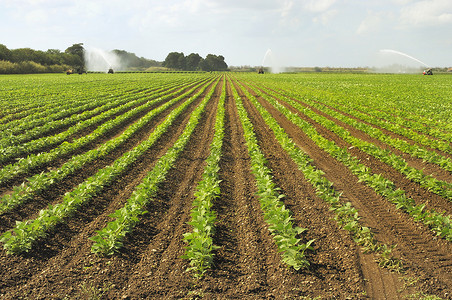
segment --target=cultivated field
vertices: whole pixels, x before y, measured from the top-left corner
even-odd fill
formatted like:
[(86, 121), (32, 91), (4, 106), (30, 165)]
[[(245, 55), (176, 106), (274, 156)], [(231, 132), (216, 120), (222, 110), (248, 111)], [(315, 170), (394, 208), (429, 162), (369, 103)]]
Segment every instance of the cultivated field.
[(452, 298), (452, 100), (452, 76), (357, 74), (287, 74), (189, 73), (155, 74), (117, 74), (0, 76), (0, 242), (0, 299), (359, 299)]

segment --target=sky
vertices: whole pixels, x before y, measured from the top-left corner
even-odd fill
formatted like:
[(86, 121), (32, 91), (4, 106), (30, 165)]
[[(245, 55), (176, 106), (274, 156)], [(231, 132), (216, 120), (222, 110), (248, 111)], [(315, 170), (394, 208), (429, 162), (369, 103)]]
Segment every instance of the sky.
[(452, 0), (164, 0), (0, 0), (0, 42), (10, 49), (29, 48), (37, 50), (58, 49), (63, 51), (74, 43), (84, 43), (84, 47), (93, 47), (107, 51), (117, 49), (134, 53), (140, 57), (163, 61), (170, 52), (197, 53), (203, 57), (208, 54), (223, 55), (228, 66), (250, 66), (271, 65), (301, 67), (364, 67), (376, 65), (383, 59), (416, 62), (405, 55), (408, 55), (430, 67), (452, 67)]

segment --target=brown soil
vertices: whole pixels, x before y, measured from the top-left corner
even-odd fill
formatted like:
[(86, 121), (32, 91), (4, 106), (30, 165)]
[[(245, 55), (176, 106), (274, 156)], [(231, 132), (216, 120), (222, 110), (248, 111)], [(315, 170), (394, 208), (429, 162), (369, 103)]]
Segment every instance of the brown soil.
[[(182, 235), (189, 231), (190, 212), (197, 183), (201, 178), (213, 136), (216, 111), (222, 85), (220, 81), (191, 139), (148, 207), (139, 224), (127, 238), (120, 252), (110, 257), (100, 257), (90, 252), (92, 242), (88, 239), (110, 221), (109, 215), (122, 206), (156, 161), (171, 147), (183, 130), (190, 114), (202, 99), (195, 101), (178, 119), (150, 150), (128, 169), (126, 173), (80, 209), (74, 217), (59, 225), (45, 238), (40, 240), (29, 253), (22, 255), (7, 255), (3, 249), (0, 253), (0, 298), (5, 299), (216, 299), (304, 299), (319, 297), (323, 299), (400, 299), (408, 292), (420, 290), (447, 298), (452, 296), (452, 250), (449, 243), (437, 238), (426, 228), (399, 211), (391, 204), (360, 183), (346, 168), (316, 146), (306, 135), (263, 100), (259, 99), (297, 144), (313, 158), (316, 165), (343, 195), (343, 201), (350, 201), (359, 210), (363, 225), (371, 227), (378, 241), (397, 246), (393, 253), (405, 262), (407, 273), (400, 275), (378, 267), (373, 254), (364, 254), (346, 231), (339, 229), (327, 204), (318, 197), (312, 187), (278, 143), (260, 115), (248, 99), (240, 92), (263, 152), (273, 173), (274, 180), (284, 197), (283, 202), (293, 213), (294, 225), (309, 229), (299, 237), (305, 242), (314, 238), (314, 251), (307, 252), (311, 266), (297, 272), (284, 266), (263, 216), (250, 167), (250, 161), (230, 86), (227, 84), (225, 139), (220, 163), (221, 195), (215, 202), (214, 209), (217, 213), (216, 233), (213, 242), (220, 247), (215, 253), (213, 268), (201, 280), (195, 280), (188, 271), (188, 262), (181, 258), (186, 245)], [(163, 113), (118, 150), (103, 160), (94, 163), (81, 172), (53, 186), (28, 203), (0, 217), (0, 228), (2, 232), (14, 227), (15, 220), (31, 219), (49, 203), (57, 203), (65, 192), (69, 191), (89, 176), (144, 140), (169, 112)], [(440, 198), (406, 182), (395, 172), (353, 148), (353, 153), (377, 170), (381, 170), (420, 202), (424, 196), (432, 200), (434, 206), (450, 209)], [(319, 132), (343, 146), (348, 145), (336, 136), (313, 122)], [(404, 288), (403, 276), (417, 279), (413, 287)], [(106, 140), (123, 131), (129, 124), (123, 127), (105, 138)]]

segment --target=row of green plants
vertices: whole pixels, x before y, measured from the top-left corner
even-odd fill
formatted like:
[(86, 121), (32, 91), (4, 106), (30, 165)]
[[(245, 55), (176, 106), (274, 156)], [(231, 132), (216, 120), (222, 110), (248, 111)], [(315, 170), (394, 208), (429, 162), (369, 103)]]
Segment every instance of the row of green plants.
[(225, 87), (227, 78), (223, 77), (223, 83), (222, 90), (217, 109), (214, 137), (210, 146), (210, 153), (207, 159), (202, 179), (198, 184), (194, 194), (195, 198), (191, 212), (191, 221), (187, 223), (194, 229), (184, 234), (184, 240), (187, 244), (183, 258), (189, 260), (190, 266), (187, 270), (193, 272), (195, 278), (199, 278), (203, 276), (208, 269), (210, 269), (213, 263), (213, 251), (219, 248), (213, 244), (213, 237), (215, 233), (216, 212), (212, 208), (214, 200), (220, 196), (220, 185), (219, 172), (220, 168), (219, 163), (221, 158), (224, 133), (225, 103), (226, 93)]
[[(396, 116), (384, 111), (378, 110), (368, 106), (362, 107), (353, 107), (350, 102), (336, 98), (335, 98), (328, 101), (330, 105), (334, 103), (339, 103), (346, 108), (356, 116), (363, 120), (379, 126), (388, 130), (404, 136), (422, 144), (448, 153), (452, 153), (452, 150), (449, 143), (452, 141), (452, 132), (445, 132), (438, 128), (431, 128), (417, 122), (408, 120), (399, 116)], [(356, 100), (353, 105), (357, 105)], [(433, 139), (429, 137), (435, 137)]]
[(101, 99), (108, 98), (114, 98), (119, 93), (127, 93), (136, 91), (140, 87), (111, 87), (107, 90), (99, 84), (92, 87), (83, 87), (83, 93), (70, 90), (56, 91), (50, 89), (42, 88), (43, 91), (49, 93), (49, 95), (44, 95), (29, 93), (22, 94), (20, 91), (14, 91), (15, 95), (19, 95), (19, 99), (16, 104), (13, 99), (7, 99), (4, 92), (0, 93), (6, 98), (1, 102), (10, 108), (4, 108), (4, 114), (0, 119), (0, 130), (3, 131), (7, 129), (17, 131), (16, 126), (24, 130), (45, 124), (48, 120), (49, 115), (54, 115), (52, 120), (64, 117), (74, 113), (83, 112), (83, 110), (77, 107), (91, 103), (93, 97)]
[[(148, 212), (144, 209), (156, 194), (159, 184), (164, 181), (169, 171), (174, 165), (180, 154), (184, 149), (201, 118), (207, 104), (215, 90), (215, 86), (218, 84), (219, 78), (217, 81), (199, 105), (195, 109), (191, 115), (189, 120), (182, 133), (177, 140), (155, 164), (152, 169), (135, 189), (122, 208), (115, 211), (110, 217), (114, 219), (107, 224), (103, 229), (96, 231), (96, 235), (90, 238), (94, 243), (91, 248), (91, 252), (104, 256), (108, 256), (113, 254), (123, 247), (123, 243), (126, 235), (130, 233), (140, 221), (139, 216)], [(160, 129), (157, 127), (155, 132)]]
[[(383, 196), (391, 202), (395, 204), (397, 208), (402, 210), (411, 215), (416, 222), (422, 222), (426, 225), (437, 235), (447, 240), (452, 240), (452, 225), (450, 216), (431, 210), (426, 209), (426, 203), (417, 205), (413, 199), (406, 196), (405, 191), (397, 188), (394, 183), (380, 174), (374, 174), (370, 168), (360, 163), (359, 159), (351, 155), (346, 148), (341, 148), (333, 141), (327, 139), (320, 135), (314, 127), (303, 119), (297, 114), (292, 112), (280, 102), (257, 89), (256, 92), (270, 103), (288, 118), (292, 122), (302, 129), (316, 144), (350, 169), (353, 174), (358, 177), (359, 181), (363, 182), (375, 190), (375, 192)], [(295, 101), (282, 96), (282, 101), (286, 102), (305, 114), (305, 108)], [(327, 129), (332, 130), (330, 126), (326, 126)]]
[[(103, 105), (111, 103), (112, 101), (119, 100), (124, 97), (125, 94), (121, 95), (119, 91), (115, 90), (108, 93), (96, 93), (96, 101), (93, 101), (91, 94), (87, 93), (82, 96), (77, 96), (77, 98), (70, 97), (67, 100), (66, 95), (60, 97), (56, 96), (50, 103), (44, 103), (39, 106), (30, 109), (22, 110), (18, 113), (15, 114), (11, 113), (9, 115), (11, 120), (0, 124), (1, 136), (2, 138), (7, 135), (17, 135), (27, 130), (38, 128), (51, 122), (70, 117), (75, 114), (77, 115), (89, 110), (95, 109)], [(36, 100), (32, 100), (31, 103), (38, 103), (41, 101)], [(122, 97), (118, 97), (120, 94)]]
[[(157, 104), (166, 101), (179, 92), (179, 90), (171, 94), (168, 94), (164, 91), (153, 95), (152, 97), (148, 97), (145, 104), (134, 108), (103, 124), (97, 128), (91, 133), (85, 136), (78, 138), (71, 142), (64, 142), (57, 147), (47, 152), (43, 152), (36, 154), (31, 154), (15, 163), (7, 165), (0, 170), (0, 185), (15, 177), (24, 174), (33, 169), (44, 165), (73, 152), (78, 149), (99, 138), (137, 114), (144, 111)], [(196, 86), (191, 89), (183, 94), (185, 96), (191, 93), (196, 87)], [(150, 101), (153, 99), (157, 99), (158, 100)], [(130, 105), (134, 105), (132, 101)], [(198, 83), (199, 86), (202, 83)], [(119, 110), (122, 107), (118, 107)], [(93, 122), (97, 123), (95, 120)]]
[[(166, 75), (140, 74), (113, 76), (107, 76), (107, 74), (89, 74), (92, 76), (66, 76), (50, 74), (38, 75), (17, 76), (9, 75), (1, 76), (0, 81), (0, 104), (3, 108), (0, 112), (0, 126), (6, 123), (14, 122), (12, 127), (7, 125), (10, 129), (21, 122), (17, 119), (28, 118), (26, 122), (32, 122), (35, 118), (45, 117), (49, 111), (58, 112), (58, 108), (63, 107), (71, 107), (80, 103), (89, 103), (87, 101), (114, 96), (121, 94), (132, 94), (146, 91), (153, 87), (160, 87), (170, 82), (174, 85), (177, 81), (184, 82), (199, 80), (206, 75)], [(72, 103), (72, 106), (65, 105)]]
[[(46, 136), (24, 143), (0, 148), (1, 157), (0, 160), (0, 164), (9, 161), (14, 158), (28, 154), (50, 146), (56, 145), (65, 141), (70, 136), (90, 126), (95, 125), (108, 119), (117, 114), (122, 113), (134, 107), (134, 106), (146, 103), (147, 99), (142, 97), (135, 100), (131, 99), (127, 99), (123, 100), (118, 103), (113, 103), (109, 110), (105, 111), (100, 114), (96, 114), (92, 117), (81, 122), (77, 122), (66, 130), (53, 136)], [(88, 111), (81, 114), (83, 117), (91, 113)], [(78, 115), (74, 115), (71, 119), (78, 119)], [(14, 136), (10, 136), (11, 140), (14, 141), (16, 137)], [(99, 112), (104, 109), (99, 108)], [(111, 106), (108, 103), (107, 106)], [(31, 133), (34, 133), (32, 129)]]
[(133, 94), (133, 98), (129, 97), (130, 92), (119, 93), (114, 95), (105, 97), (97, 97), (98, 101), (89, 100), (89, 103), (83, 105), (83, 101), (79, 102), (75, 107), (70, 108), (58, 107), (58, 112), (54, 114), (48, 114), (44, 117), (32, 120), (19, 120), (19, 124), (11, 128), (2, 131), (0, 141), (0, 148), (4, 148), (21, 144), (56, 130), (70, 126), (91, 118), (104, 112), (137, 99), (136, 97), (145, 97), (150, 93), (157, 93), (169, 88), (169, 85), (164, 86)]
[[(347, 113), (351, 114), (360, 119), (407, 137), (424, 145), (444, 151), (450, 150), (449, 144), (452, 137), (452, 132), (444, 131), (444, 126), (431, 122), (431, 120), (418, 115), (414, 116), (406, 111), (394, 108), (382, 107), (387, 99), (379, 97), (384, 101), (372, 102), (365, 102), (367, 95), (365, 92), (359, 93), (359, 89), (348, 88), (346, 92), (335, 91), (327, 91), (320, 88), (302, 87), (291, 93), (302, 94), (311, 99), (315, 99), (321, 103), (329, 105)], [(407, 98), (413, 95), (406, 95)]]
[[(44, 136), (35, 140), (32, 140), (26, 143), (4, 148), (0, 148), (0, 163), (3, 163), (17, 157), (23, 156), (40, 150), (52, 146), (60, 144), (59, 148), (67, 148), (64, 150), (54, 150), (58, 152), (72, 150), (71, 147), (67, 147), (67, 143), (62, 143), (65, 141), (72, 135), (92, 126), (102, 123), (118, 114), (122, 114), (134, 107), (148, 103), (149, 99), (154, 99), (166, 95), (166, 90), (161, 91), (157, 91), (148, 96), (139, 94), (138, 95), (128, 96), (119, 103), (120, 105), (84, 121), (79, 122), (62, 132), (52, 136)], [(31, 154), (25, 159), (29, 160)], [(84, 142), (90, 142), (87, 138)], [(76, 119), (79, 117), (75, 116), (73, 117)]]
[[(402, 127), (400, 124), (391, 124), (385, 121), (373, 118), (366, 114), (357, 112), (352, 109), (347, 109), (343, 106), (341, 111), (337, 111), (326, 106), (325, 103), (333, 107), (340, 107), (325, 97), (320, 98), (317, 96), (309, 95), (308, 97), (304, 96), (302, 101), (337, 119), (364, 132), (370, 136), (383, 142), (401, 151), (428, 162), (435, 164), (452, 173), (452, 160), (449, 158), (427, 149), (416, 144), (412, 144), (402, 139), (392, 137), (386, 134), (381, 130), (365, 123), (346, 116), (345, 113), (352, 115), (361, 120), (372, 123), (396, 133), (404, 136), (423, 145), (440, 150), (447, 153), (452, 153), (452, 148), (449, 142), (445, 142), (433, 139)], [(294, 92), (288, 92), (293, 96)], [(297, 98), (301, 97), (298, 93)]]
[[(342, 203), (341, 198), (341, 193), (336, 191), (332, 182), (327, 179), (323, 171), (315, 167), (311, 158), (293, 141), (279, 124), (254, 96), (249, 93), (246, 88), (243, 88), (245, 95), (253, 104), (262, 116), (266, 123), (273, 132), (277, 140), (281, 146), (288, 154), (303, 174), (305, 179), (313, 186), (318, 196), (324, 201), (330, 205), (330, 209), (334, 214), (334, 218), (342, 229), (349, 231), (352, 235), (355, 242), (363, 248), (364, 252), (371, 252), (377, 254), (379, 265), (400, 272), (403, 268), (402, 262), (398, 259), (394, 258), (392, 254), (392, 247), (378, 241), (376, 239), (370, 228), (361, 225), (360, 220), (359, 212), (350, 202)], [(278, 110), (286, 115), (288, 110)], [(269, 102), (278, 109), (274, 101)]]
[[(27, 182), (19, 186), (13, 187), (13, 192), (0, 197), (0, 214), (10, 210), (23, 203), (31, 199), (38, 193), (45, 190), (52, 185), (62, 180), (68, 176), (80, 170), (89, 163), (104, 157), (122, 145), (136, 133), (140, 129), (147, 124), (158, 115), (194, 92), (202, 84), (198, 84), (185, 93), (166, 102), (162, 105), (152, 110), (139, 120), (131, 125), (120, 135), (115, 138), (108, 141), (97, 148), (88, 151), (82, 154), (76, 155), (66, 162), (60, 168), (43, 173), (37, 174), (27, 179)], [(104, 124), (93, 132), (92, 134), (96, 135), (100, 132), (108, 130), (115, 127), (131, 117), (142, 109), (135, 111), (132, 110)], [(168, 94), (167, 96), (159, 98), (146, 104), (147, 107), (161, 103), (174, 96), (174, 94)]]
[(38, 217), (34, 219), (23, 221), (17, 221), (16, 225), (13, 229), (2, 234), (0, 240), (4, 245), (4, 249), (10, 254), (14, 253), (16, 254), (29, 251), (37, 240), (46, 236), (54, 227), (65, 219), (74, 215), (81, 206), (89, 201), (104, 189), (105, 187), (110, 185), (120, 176), (142, 155), (155, 143), (184, 110), (199, 97), (213, 81), (209, 81), (193, 96), (171, 112), (163, 122), (155, 128), (146, 141), (143, 142), (131, 150), (125, 153), (111, 164), (98, 171), (96, 174), (88, 178), (73, 190), (65, 194), (61, 203), (53, 205), (50, 204), (47, 209), (41, 210)]
[[(92, 100), (86, 99), (79, 99), (79, 101), (71, 100), (68, 99), (65, 103), (59, 103), (55, 101), (51, 103), (27, 110), (23, 110), (15, 114), (11, 113), (1, 119), (0, 127), (1, 133), (0, 137), (3, 138), (8, 135), (15, 135), (26, 130), (41, 126), (50, 121), (58, 120), (72, 115), (73, 114), (82, 112), (89, 108), (93, 109), (97, 107), (97, 103), (92, 103)], [(106, 103), (110, 102), (110, 98), (104, 102)], [(102, 95), (101, 98), (106, 97)]]
[[(437, 76), (428, 80), (424, 77), (420, 76), (370, 74), (367, 76), (351, 75), (339, 77), (334, 75), (315, 78), (308, 85), (319, 91), (323, 90), (342, 97), (347, 98), (357, 99), (359, 104), (368, 106), (388, 112), (392, 112), (403, 117), (415, 122), (423, 123), (426, 127), (435, 128), (448, 132), (452, 132), (452, 127), (450, 114), (451, 104), (449, 100), (452, 96), (452, 91), (450, 88), (450, 76)], [(307, 85), (305, 80), (299, 87)], [(296, 77), (291, 79), (295, 81)]]
[(293, 223), (293, 218), (289, 209), (286, 208), (282, 200), (285, 196), (279, 193), (279, 189), (275, 184), (270, 170), (266, 165), (266, 160), (264, 155), (261, 151), (255, 134), (253, 125), (248, 116), (242, 101), (230, 78), (229, 80), (243, 130), (246, 143), (251, 161), (251, 171), (255, 177), (257, 189), (257, 193), (261, 207), (264, 213), (264, 219), (269, 226), (268, 228), (282, 256), (282, 261), (287, 265), (297, 270), (308, 267), (310, 264), (305, 255), (305, 251), (314, 249), (311, 244), (315, 241), (313, 239), (303, 244), (299, 235), (306, 231), (306, 228), (295, 227)]
[[(447, 199), (452, 200), (452, 184), (445, 181), (439, 180), (431, 175), (425, 175), (423, 171), (409, 166), (405, 159), (400, 156), (369, 142), (360, 139), (355, 137), (346, 129), (325, 117), (314, 112), (313, 110), (302, 104), (306, 99), (295, 101), (283, 94), (288, 92), (283, 91), (280, 93), (276, 93), (280, 97), (281, 97), (288, 103), (303, 113), (307, 116), (338, 135), (340, 137), (353, 146), (374, 157), (394, 168), (402, 174), (408, 179), (419, 184), (426, 189)], [(266, 90), (270, 93), (276, 94), (274, 91)]]

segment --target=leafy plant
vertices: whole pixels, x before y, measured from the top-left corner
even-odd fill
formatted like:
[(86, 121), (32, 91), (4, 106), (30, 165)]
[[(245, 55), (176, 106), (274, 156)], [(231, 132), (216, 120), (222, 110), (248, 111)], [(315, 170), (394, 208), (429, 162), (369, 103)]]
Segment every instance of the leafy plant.
[[(124, 238), (135, 226), (139, 221), (139, 216), (145, 212), (144, 208), (156, 193), (159, 183), (163, 181), (167, 173), (172, 167), (178, 156), (183, 150), (199, 121), (201, 114), (214, 91), (213, 87), (192, 114), (183, 132), (175, 143), (157, 162), (154, 167), (134, 190), (131, 196), (127, 201), (124, 207), (109, 216), (115, 219), (108, 223), (107, 226), (97, 232), (96, 236), (89, 238), (95, 242), (91, 248), (92, 252), (103, 256), (111, 255), (122, 247)], [(168, 120), (172, 121), (192, 102), (203, 93), (207, 85), (196, 94), (196, 95), (173, 111), (163, 124), (158, 127), (165, 129), (171, 124)], [(156, 129), (153, 134), (160, 131)], [(159, 136), (164, 132), (163, 131), (157, 135)]]

